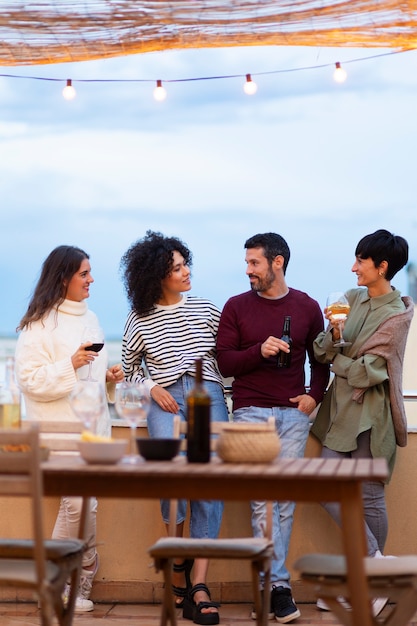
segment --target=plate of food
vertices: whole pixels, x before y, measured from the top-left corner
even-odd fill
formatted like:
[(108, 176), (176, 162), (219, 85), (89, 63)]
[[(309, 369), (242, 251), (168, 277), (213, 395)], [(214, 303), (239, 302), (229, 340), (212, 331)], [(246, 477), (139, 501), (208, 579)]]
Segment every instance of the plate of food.
[[(7, 473), (19, 472), (20, 470), (24, 469), (26, 465), (25, 454), (30, 451), (30, 446), (27, 444), (2, 444), (0, 447), (0, 471)], [(40, 446), (40, 461), (48, 461), (50, 449), (46, 446)]]
[(128, 440), (122, 439), (116, 439), (92, 434), (87, 432), (82, 432), (80, 441), (78, 441), (78, 448), (81, 456), (88, 464), (114, 464), (121, 460), (123, 456), (127, 451)]

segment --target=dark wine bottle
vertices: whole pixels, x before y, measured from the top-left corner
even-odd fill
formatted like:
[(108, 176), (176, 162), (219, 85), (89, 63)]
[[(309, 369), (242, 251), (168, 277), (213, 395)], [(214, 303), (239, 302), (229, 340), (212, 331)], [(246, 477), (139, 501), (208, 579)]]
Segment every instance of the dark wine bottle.
[(291, 364), (291, 349), (292, 345), (291, 332), (291, 316), (285, 316), (284, 321), (283, 331), (281, 339), (290, 345), (290, 352), (288, 353), (281, 350), (278, 352), (277, 359), (277, 368), (289, 368)]
[(210, 460), (210, 418), (211, 400), (209, 395), (203, 385), (202, 370), (202, 360), (198, 359), (195, 363), (195, 383), (193, 388), (187, 396), (187, 460), (191, 463), (208, 463)]

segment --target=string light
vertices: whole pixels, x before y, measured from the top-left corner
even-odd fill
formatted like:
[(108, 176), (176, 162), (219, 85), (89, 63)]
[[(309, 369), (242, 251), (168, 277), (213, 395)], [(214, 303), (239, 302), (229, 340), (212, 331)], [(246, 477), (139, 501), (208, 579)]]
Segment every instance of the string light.
[(165, 89), (162, 85), (162, 81), (161, 80), (157, 80), (157, 84), (153, 92), (153, 95), (155, 100), (160, 102), (165, 100), (167, 96), (167, 93)]
[(256, 93), (257, 89), (257, 85), (252, 79), (250, 74), (246, 74), (246, 80), (243, 87), (244, 92), (248, 95), (252, 95)]
[(333, 75), (334, 80), (339, 83), (343, 83), (346, 79), (347, 78), (347, 74), (345, 70), (341, 67), (341, 63), (336, 61), (335, 66), (336, 68)]
[[(252, 79), (252, 74), (235, 74), (233, 75), (217, 75), (175, 79), (164, 79), (164, 83), (194, 82), (199, 81), (226, 79), (246, 78), (243, 88), (246, 93), (252, 94), (256, 92), (257, 88), (256, 84)], [(275, 75), (285, 73), (290, 73), (327, 68), (336, 66), (334, 73), (334, 79), (339, 82), (343, 82), (347, 78), (347, 73), (341, 66), (340, 62), (334, 63), (327, 63), (319, 65), (282, 69), (262, 72), (257, 72), (255, 76)], [(156, 83), (156, 87), (153, 92), (155, 100), (163, 101), (167, 96), (166, 90), (162, 85), (162, 80), (148, 79), (77, 79), (76, 82), (85, 83)], [(355, 59), (345, 60), (343, 64), (355, 63), (397, 54), (402, 54), (408, 52), (415, 52), (417, 48), (408, 48), (381, 53)], [(63, 82), (63, 78), (58, 78), (24, 75), (0, 73), (0, 78), (7, 78), (57, 82)], [(65, 87), (62, 93), (65, 98), (71, 100), (76, 96), (76, 92), (72, 84), (72, 80), (67, 78)]]
[(74, 87), (72, 85), (72, 81), (71, 79), (67, 79), (66, 85), (63, 90), (62, 93), (63, 97), (67, 100), (73, 100), (76, 96), (76, 91)]

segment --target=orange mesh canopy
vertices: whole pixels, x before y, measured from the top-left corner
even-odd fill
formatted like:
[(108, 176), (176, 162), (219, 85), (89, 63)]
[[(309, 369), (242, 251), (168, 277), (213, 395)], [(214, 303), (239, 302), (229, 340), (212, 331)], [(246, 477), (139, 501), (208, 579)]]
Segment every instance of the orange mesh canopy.
[(309, 1), (305, 0), (168, 0), (141, 1), (137, 0), (71, 0), (22, 1), (0, 2), (0, 65), (5, 66), (72, 62), (171, 49), (274, 45), (368, 47), (407, 49), (417, 47), (417, 0), (390, 1), (386, 0)]

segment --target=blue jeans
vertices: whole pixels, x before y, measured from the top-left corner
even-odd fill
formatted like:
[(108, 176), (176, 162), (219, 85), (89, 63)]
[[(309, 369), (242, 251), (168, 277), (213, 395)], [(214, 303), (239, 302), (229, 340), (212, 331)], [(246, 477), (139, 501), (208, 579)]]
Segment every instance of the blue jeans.
[[(280, 458), (303, 458), (309, 431), (309, 417), (296, 408), (284, 407), (263, 408), (259, 407), (244, 407), (234, 411), (234, 422), (256, 422), (265, 423), (272, 415), (275, 419), (276, 429), (280, 438), (281, 445)], [(290, 501), (273, 503), (273, 534), (274, 554), (271, 570), (271, 584), (290, 588), (290, 575), (285, 564), (288, 552), (293, 522), (295, 503)], [(265, 527), (266, 513), (265, 503), (261, 501), (251, 501), (253, 535), (256, 537), (263, 536), (263, 528)]]
[[(221, 524), (224, 505), (222, 501), (205, 501), (190, 501), (190, 537), (197, 538), (217, 538)], [(151, 407), (147, 417), (148, 431), (150, 436), (155, 438), (159, 437), (168, 438), (173, 436), (173, 414), (165, 411), (152, 399)], [(218, 383), (210, 381), (204, 381), (204, 385), (211, 398), (211, 421), (228, 421), (228, 413), (222, 388)], [(193, 387), (195, 378), (185, 373), (177, 382), (167, 388), (180, 407), (178, 413), (182, 421), (186, 421), (186, 397)], [(181, 523), (186, 519), (187, 500), (178, 500), (177, 524)], [(169, 523), (169, 500), (161, 500), (161, 510), (164, 523)]]

